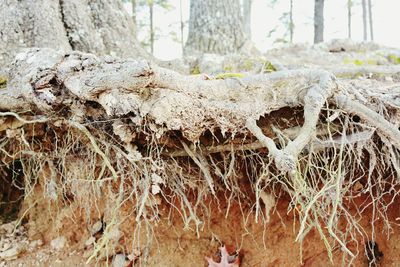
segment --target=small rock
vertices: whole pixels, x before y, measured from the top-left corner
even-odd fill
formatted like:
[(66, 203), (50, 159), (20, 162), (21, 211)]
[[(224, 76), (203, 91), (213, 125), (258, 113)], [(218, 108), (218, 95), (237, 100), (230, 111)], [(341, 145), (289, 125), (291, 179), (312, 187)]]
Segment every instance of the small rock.
[(364, 187), (363, 184), (358, 181), (354, 184), (353, 189), (356, 193), (357, 192), (361, 191)]
[(85, 247), (88, 247), (95, 243), (96, 240), (95, 237), (91, 236), (90, 238), (86, 240), (85, 245)]
[(94, 224), (93, 225), (91, 229), (91, 234), (94, 235), (101, 231), (103, 227), (103, 222), (100, 220), (98, 221)]
[(36, 240), (35, 240), (31, 242), (30, 241), (29, 247), (32, 249), (34, 249), (43, 245), (43, 241), (40, 239)]
[(15, 226), (12, 221), (11, 223), (9, 223), (1, 225), (1, 230), (2, 230), (8, 235), (12, 234), (14, 230), (14, 226)]
[(112, 263), (112, 267), (124, 267), (129, 263), (126, 260), (126, 258), (124, 254), (118, 254), (116, 255), (115, 255)]
[(65, 246), (67, 241), (65, 237), (63, 236), (61, 236), (51, 241), (50, 246), (51, 244), (52, 249), (57, 250), (62, 250)]
[(0, 258), (6, 260), (10, 260), (17, 259), (19, 254), (24, 251), (24, 247), (21, 245), (18, 244), (13, 247), (5, 251), (0, 253)]
[(111, 230), (110, 231), (108, 234), (108, 238), (113, 241), (119, 241), (120, 237), (121, 237), (121, 233), (118, 228), (115, 228)]

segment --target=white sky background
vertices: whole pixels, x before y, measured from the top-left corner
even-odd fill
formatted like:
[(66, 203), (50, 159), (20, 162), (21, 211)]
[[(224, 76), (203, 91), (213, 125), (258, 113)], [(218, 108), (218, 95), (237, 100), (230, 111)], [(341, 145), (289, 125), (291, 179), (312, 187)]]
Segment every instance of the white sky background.
[[(267, 38), (268, 32), (282, 24), (279, 20), (283, 13), (289, 11), (289, 0), (279, 0), (275, 7), (271, 8), (268, 0), (253, 0), (252, 11), (252, 40), (256, 44), (257, 48), (264, 52), (270, 48), (278, 45), (273, 43), (276, 38), (283, 36), (283, 27), (270, 39)], [(398, 31), (400, 27), (400, 0), (372, 0), (373, 10), (374, 38), (377, 43), (388, 46), (400, 48), (400, 34)], [(158, 58), (166, 60), (181, 57), (181, 44), (171, 39), (173, 38), (167, 35), (171, 31), (175, 31), (179, 36), (180, 32), (179, 27), (180, 16), (179, 9), (179, 0), (169, 0), (174, 8), (170, 11), (165, 11), (157, 7), (154, 12), (154, 23), (159, 32), (162, 36), (155, 41), (154, 55)], [(325, 41), (338, 38), (347, 38), (347, 0), (325, 0), (325, 29), (324, 33)], [(294, 42), (305, 42), (312, 43), (313, 39), (313, 14), (314, 0), (294, 0), (293, 16), (295, 26), (294, 33)], [(362, 23), (362, 15), (361, 0), (355, 0), (352, 12), (352, 40), (362, 41), (363, 34)], [(182, 0), (183, 20), (188, 22), (189, 16), (189, 0)], [(146, 9), (138, 9), (137, 20), (146, 20)], [(147, 29), (142, 29), (138, 39), (144, 38)], [(130, 4), (125, 4), (129, 13), (131, 10)], [(186, 23), (184, 40), (186, 40), (187, 30), (187, 25)]]

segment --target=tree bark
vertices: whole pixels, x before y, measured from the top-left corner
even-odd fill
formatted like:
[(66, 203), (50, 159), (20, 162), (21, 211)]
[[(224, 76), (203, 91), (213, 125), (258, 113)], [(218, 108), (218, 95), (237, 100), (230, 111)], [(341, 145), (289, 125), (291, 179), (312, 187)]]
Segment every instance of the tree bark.
[(366, 41), (367, 41), (368, 37), (367, 28), (368, 27), (367, 20), (367, 11), (366, 0), (362, 0), (362, 11), (363, 27), (363, 40)]
[(371, 0), (368, 0), (369, 21), (370, 31), (370, 38), (372, 42), (374, 40), (373, 25), (373, 21), (372, 8), (372, 4)]
[(86, 0), (39, 0), (31, 1), (6, 0), (0, 2), (0, 57), (0, 64), (5, 65), (11, 61), (21, 48), (32, 47), (47, 47), (66, 51), (71, 50), (77, 50), (95, 53), (101, 55), (110, 55), (128, 57), (149, 56), (137, 44), (134, 33), (134, 25), (131, 19), (124, 9), (121, 1), (107, 0), (92, 1)]
[(149, 15), (150, 38), (150, 44), (151, 54), (154, 54), (154, 20), (153, 16), (154, 8), (154, 2), (152, 1), (148, 1)]
[(290, 4), (289, 19), (289, 27), (290, 39), (290, 43), (293, 43), (294, 28), (293, 15), (293, 0), (290, 0)]
[(209, 53), (224, 54), (238, 52), (245, 44), (247, 40), (242, 24), (242, 21), (240, 13), (240, 5), (239, 0), (191, 0), (190, 5), (190, 14), (188, 39), (185, 46), (185, 53), (187, 54), (199, 52), (200, 53)]
[(246, 34), (247, 38), (251, 39), (251, 12), (252, 0), (243, 0), (243, 17), (242, 15), (243, 23), (243, 27), (244, 31)]
[(137, 34), (136, 23), (136, 4), (137, 6), (136, 0), (131, 0), (131, 5), (132, 15), (132, 19), (134, 27), (134, 32), (135, 38)]
[(49, 47), (64, 50), (71, 50), (72, 48), (63, 23), (63, 19), (61, 9), (61, 5), (59, 1), (38, 0), (39, 1), (26, 1), (8, 0), (6, 1), (0, 1), (0, 65), (7, 64), (12, 60), (19, 49), (22, 48), (35, 46), (40, 47)]
[(314, 44), (319, 43), (324, 41), (324, 0), (315, 0), (314, 13)]
[(352, 26), (352, 4), (353, 6), (352, 0), (348, 0), (347, 3), (347, 9), (348, 13), (347, 11), (348, 25), (348, 38), (351, 39), (352, 37), (351, 24)]
[(179, 4), (180, 18), (180, 40), (182, 55), (184, 54), (184, 26), (183, 15), (182, 4), (182, 0), (180, 0)]

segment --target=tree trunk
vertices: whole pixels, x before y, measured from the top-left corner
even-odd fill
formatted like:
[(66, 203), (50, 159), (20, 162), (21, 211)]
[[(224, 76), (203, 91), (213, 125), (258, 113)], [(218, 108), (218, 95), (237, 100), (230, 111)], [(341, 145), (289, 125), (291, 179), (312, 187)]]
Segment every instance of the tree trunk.
[(150, 44), (151, 54), (154, 54), (154, 21), (153, 17), (154, 7), (154, 2), (152, 1), (148, 1), (149, 15), (150, 38)]
[(314, 13), (314, 44), (319, 43), (324, 41), (324, 0), (315, 0)]
[(374, 40), (373, 27), (373, 20), (372, 9), (372, 5), (371, 0), (368, 0), (368, 4), (369, 18), (370, 34), (370, 38), (372, 42)]
[(244, 31), (246, 34), (247, 38), (251, 39), (251, 12), (252, 0), (243, 0), (243, 17), (242, 15), (243, 23), (243, 27)]
[(9, 63), (14, 57), (20, 48), (30, 47), (34, 46), (39, 47), (49, 47), (57, 49), (68, 50), (72, 49), (63, 21), (63, 15), (60, 11), (62, 6), (60, 1), (55, 1), (42, 0), (34, 1), (28, 1), (9, 0), (0, 2), (0, 66)]
[(294, 28), (293, 15), (293, 0), (290, 0), (290, 4), (289, 19), (289, 27), (290, 39), (290, 43), (293, 43)]
[(148, 56), (137, 44), (134, 33), (134, 25), (131, 19), (124, 9), (121, 1), (107, 0), (92, 1), (80, 0), (41, 0), (29, 1), (7, 0), (0, 2), (0, 44), (0, 65), (7, 65), (21, 48), (32, 47), (46, 47), (65, 50), (77, 50), (95, 53), (101, 55), (112, 55), (124, 57)]
[(348, 0), (347, 3), (347, 9), (348, 13), (347, 11), (348, 23), (348, 38), (351, 39), (352, 37), (351, 24), (352, 26), (352, 0)]
[(363, 27), (363, 40), (366, 41), (367, 41), (368, 37), (367, 28), (368, 27), (367, 22), (367, 11), (366, 0), (362, 0), (362, 11)]
[(182, 0), (180, 0), (179, 4), (180, 18), (180, 40), (182, 55), (184, 54), (184, 26), (183, 15), (182, 4)]
[(137, 34), (136, 23), (136, 4), (137, 6), (136, 0), (131, 0), (131, 5), (132, 15), (132, 19), (134, 28), (134, 32), (135, 38)]
[(190, 7), (189, 33), (185, 48), (185, 53), (187, 54), (199, 52), (200, 53), (209, 53), (224, 54), (238, 52), (245, 44), (247, 39), (243, 29), (240, 11), (240, 5), (239, 0), (191, 0)]

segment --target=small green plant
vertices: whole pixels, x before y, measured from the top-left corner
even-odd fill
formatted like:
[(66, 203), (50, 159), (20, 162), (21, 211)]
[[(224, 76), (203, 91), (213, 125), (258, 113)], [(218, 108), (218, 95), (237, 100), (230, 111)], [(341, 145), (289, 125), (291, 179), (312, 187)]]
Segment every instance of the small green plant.
[(362, 60), (356, 59), (352, 62), (356, 65), (359, 66), (360, 66), (364, 64)]
[(358, 59), (354, 59), (354, 60), (346, 58), (343, 61), (344, 64), (353, 64), (357, 66), (368, 65), (376, 65), (378, 64), (377, 60), (371, 59), (364, 60)]
[(270, 73), (278, 70), (276, 70), (276, 69), (270, 61), (266, 61), (264, 62), (263, 71), (265, 73)]
[(237, 78), (243, 78), (245, 75), (241, 73), (220, 73), (222, 74), (217, 74), (215, 77), (215, 79), (220, 79)]
[(7, 79), (5, 77), (1, 76), (0, 77), (0, 89), (2, 89), (6, 87), (7, 83)]
[(343, 61), (344, 64), (351, 64), (352, 62), (349, 58), (345, 58)]
[(200, 69), (198, 65), (195, 66), (191, 69), (190, 74), (195, 75), (201, 74), (200, 73)]
[(389, 54), (387, 57), (387, 58), (391, 63), (396, 64), (400, 64), (400, 57), (396, 56), (398, 55), (393, 54)]
[(247, 59), (243, 64), (243, 69), (247, 71), (252, 71), (250, 70), (254, 69), (254, 65), (255, 65), (253, 61), (249, 59)]
[(227, 66), (225, 66), (223, 67), (224, 71), (231, 72), (232, 72), (233, 68), (233, 66), (229, 65)]

